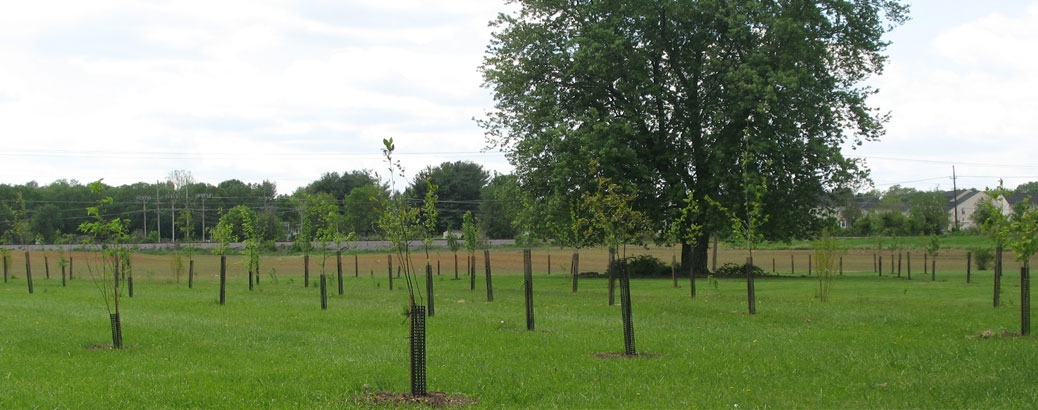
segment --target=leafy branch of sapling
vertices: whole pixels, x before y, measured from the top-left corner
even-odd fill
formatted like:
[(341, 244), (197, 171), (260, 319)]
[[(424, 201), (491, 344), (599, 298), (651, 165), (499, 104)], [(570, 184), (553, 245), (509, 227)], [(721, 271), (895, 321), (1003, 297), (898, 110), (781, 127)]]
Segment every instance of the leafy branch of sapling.
[(939, 254), (940, 249), (941, 245), (940, 244), (940, 240), (938, 236), (932, 234), (926, 248), (927, 253), (932, 257), (936, 258)]
[[(411, 306), (415, 306), (415, 286), (414, 269), (410, 253), (410, 242), (416, 234), (420, 209), (409, 207), (403, 197), (399, 194), (393, 194), (389, 197), (379, 198), (381, 211), (376, 222), (386, 240), (390, 241), (393, 247), (394, 254), (404, 275), (410, 297), (409, 302)], [(384, 145), (381, 151), (386, 161), (389, 165), (389, 186), (394, 190), (396, 177), (404, 178), (404, 170), (399, 161), (392, 158), (395, 147), (392, 138), (382, 140)]]
[(585, 193), (582, 197), (579, 206), (582, 212), (577, 218), (577, 230), (584, 239), (582, 242), (589, 244), (603, 244), (618, 250), (624, 245), (631, 243), (641, 243), (646, 236), (651, 234), (650, 222), (648, 217), (643, 213), (634, 209), (629, 204), (636, 199), (638, 195), (623, 192), (623, 188), (613, 182), (608, 178), (600, 177), (598, 181), (598, 189), (592, 193)]
[[(94, 283), (100, 293), (109, 315), (119, 316), (120, 312), (119, 299), (122, 287), (118, 279), (118, 270), (121, 265), (128, 266), (128, 261), (131, 250), (122, 245), (128, 237), (128, 221), (119, 218), (107, 219), (107, 207), (113, 203), (114, 199), (109, 195), (99, 200), (95, 206), (87, 207), (86, 211), (91, 220), (79, 224), (79, 230), (93, 239), (102, 249), (102, 259), (99, 267), (88, 263), (88, 267)], [(121, 331), (116, 318), (113, 322), (113, 346), (121, 349)], [(89, 183), (89, 188), (92, 193), (100, 195), (105, 190), (101, 180)], [(121, 263), (120, 258), (125, 259)], [(116, 337), (117, 332), (120, 336)]]
[(218, 224), (214, 227), (210, 228), (210, 236), (212, 240), (216, 241), (216, 245), (213, 250), (214, 254), (221, 255), (226, 255), (232, 241), (234, 241), (234, 230), (230, 221), (225, 217), (226, 215), (221, 208), (219, 211), (220, 218)]
[(737, 241), (744, 244), (747, 248), (751, 259), (753, 255), (753, 251), (763, 238), (759, 228), (768, 221), (768, 216), (763, 213), (763, 199), (766, 192), (766, 177), (753, 178), (747, 174), (744, 178), (745, 208), (745, 217), (741, 217), (732, 210), (709, 196), (705, 198), (710, 205), (722, 211), (728, 218)]
[(452, 226), (448, 224), (447, 236), (446, 241), (448, 247), (452, 253), (454, 257), (454, 263), (455, 279), (458, 279), (458, 268), (457, 253), (461, 246), (458, 236), (455, 234)]
[(814, 243), (814, 256), (817, 262), (819, 287), (818, 292), (818, 297), (821, 302), (828, 302), (838, 268), (839, 259), (846, 251), (830, 233), (828, 228), (824, 228), (820, 239)]
[[(697, 246), (699, 236), (702, 230), (702, 225), (694, 223), (697, 218), (700, 211), (698, 202), (694, 201), (694, 192), (687, 192), (685, 199), (685, 204), (681, 209), (679, 214), (667, 229), (667, 237), (673, 243), (683, 243), (688, 244), (692, 247)], [(696, 290), (693, 264), (689, 263), (688, 269), (690, 284), (690, 293), (693, 298), (696, 296)]]
[(1017, 261), (1028, 267), (1030, 258), (1036, 253), (1038, 253), (1038, 208), (1031, 207), (1027, 207), (1024, 212), (1015, 214), (1015, 216), (1009, 224), (1007, 237), (1009, 246), (1016, 256)]
[(670, 225), (667, 230), (667, 237), (671, 242), (682, 243), (686, 243), (693, 247), (698, 243), (698, 239), (702, 231), (702, 225), (694, 223), (700, 212), (699, 204), (694, 200), (694, 192), (688, 192), (684, 200), (685, 204), (681, 209), (679, 214)]
[(430, 264), (430, 257), (429, 252), (436, 230), (436, 226), (438, 219), (438, 213), (436, 206), (438, 199), (437, 193), (439, 188), (437, 185), (432, 183), (430, 178), (425, 179), (426, 191), (420, 215), (422, 222), (423, 243), (426, 259), (426, 265)]
[[(422, 233), (428, 240), (430, 233), (419, 221), (423, 210), (431, 209), (434, 213), (425, 215), (428, 219), (432, 219), (427, 226), (435, 226), (435, 187), (430, 184), (428, 192), (434, 192), (432, 196), (427, 194), (422, 208), (409, 207), (403, 195), (396, 193), (380, 201), (380, 213), (376, 222), (385, 237), (393, 244), (394, 252), (401, 268), (408, 288), (409, 303), (406, 312), (410, 327), (410, 348), (411, 394), (415, 396), (423, 396), (427, 394), (425, 376), (425, 350), (426, 338), (425, 325), (426, 311), (425, 307), (416, 303), (416, 274), (410, 252), (410, 241)], [(389, 168), (390, 187), (395, 190), (395, 175), (403, 178), (404, 172), (402, 165), (392, 157), (395, 147), (392, 138), (383, 140), (384, 147), (382, 151)], [(418, 293), (419, 300), (422, 293)]]
[[(479, 231), (478, 226), (470, 210), (466, 212), (463, 216), (462, 230), (465, 247), (468, 253), (469, 263), (471, 264), (478, 246), (479, 240)], [(475, 267), (470, 266), (470, 276)]]

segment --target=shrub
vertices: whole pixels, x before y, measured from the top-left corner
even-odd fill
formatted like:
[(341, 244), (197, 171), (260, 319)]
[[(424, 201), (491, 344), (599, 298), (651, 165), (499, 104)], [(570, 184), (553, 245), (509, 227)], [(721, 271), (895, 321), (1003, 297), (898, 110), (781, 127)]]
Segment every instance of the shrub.
[[(715, 276), (722, 277), (745, 277), (746, 268), (749, 264), (740, 265), (732, 263), (728, 263), (718, 268), (715, 273)], [(762, 276), (765, 274), (764, 270), (759, 267), (753, 265), (749, 267), (753, 270), (753, 276)]]
[(650, 255), (640, 255), (629, 259), (630, 276), (635, 277), (670, 277), (672, 268), (660, 260)]
[(982, 271), (987, 269), (989, 265), (994, 259), (994, 255), (993, 250), (989, 248), (984, 248), (979, 247), (975, 248), (972, 248), (974, 262), (977, 269)]

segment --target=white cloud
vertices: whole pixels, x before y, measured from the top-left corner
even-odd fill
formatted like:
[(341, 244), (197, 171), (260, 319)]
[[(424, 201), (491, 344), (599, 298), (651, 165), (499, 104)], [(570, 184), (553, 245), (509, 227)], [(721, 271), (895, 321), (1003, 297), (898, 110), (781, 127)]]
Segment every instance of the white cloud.
[(1033, 96), (1038, 94), (1038, 57), (1029, 52), (1038, 41), (1038, 3), (1030, 2), (1018, 14), (986, 12), (958, 24), (935, 29), (929, 37), (901, 38), (893, 45), (890, 65), (877, 83), (882, 92), (874, 99), (877, 105), (892, 112), (893, 117), (883, 142), (869, 144), (851, 155), (869, 156), (875, 180), (881, 189), (895, 182), (930, 190), (936, 183), (947, 190), (951, 188), (951, 167), (956, 164), (959, 176), (967, 176), (958, 186), (995, 186), (1000, 177), (1006, 178), (1007, 186), (1038, 179), (1038, 167), (1028, 166), (1038, 154), (1038, 142), (1034, 137), (1038, 126), (1037, 105)]
[[(502, 5), (481, 0), (447, 2), (330, 1), (301, 3), (286, 1), (73, 2), (69, 1), (10, 2), (0, 6), (0, 55), (6, 56), (0, 68), (0, 130), (8, 149), (0, 169), (0, 183), (22, 183), (32, 179), (44, 184), (54, 179), (104, 180), (116, 184), (162, 179), (173, 169), (187, 169), (210, 184), (233, 178), (254, 182), (266, 179), (281, 181), (282, 193), (316, 179), (322, 172), (381, 167), (381, 138), (395, 137), (405, 163), (412, 172), (453, 158), (435, 152), (473, 152), (482, 147), (482, 133), (470, 119), (490, 103), (476, 70), (489, 34), (486, 25)], [(507, 167), (500, 155), (465, 155), (497, 171)]]

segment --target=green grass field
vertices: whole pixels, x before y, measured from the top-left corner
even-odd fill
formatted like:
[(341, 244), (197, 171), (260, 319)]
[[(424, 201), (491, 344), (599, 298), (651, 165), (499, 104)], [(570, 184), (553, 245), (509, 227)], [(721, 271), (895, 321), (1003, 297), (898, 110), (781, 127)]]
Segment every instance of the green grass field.
[[(605, 279), (581, 279), (579, 293), (570, 293), (570, 277), (562, 275), (569, 252), (553, 254), (553, 274), (548, 275), (544, 255), (535, 256), (536, 332), (526, 330), (519, 250), (495, 252), (494, 302), (487, 302), (481, 268), (474, 293), (466, 280), (453, 280), (453, 260), (441, 255), (443, 274), (435, 277), (435, 316), (428, 319), (428, 389), (479, 399), (471, 408), (826, 408), (1032, 408), (1038, 399), (1038, 345), (1034, 338), (1002, 334), (1020, 331), (1019, 280), (1015, 262), (1006, 266), (1001, 308), (993, 308), (991, 271), (974, 272), (973, 283), (966, 284), (964, 258), (951, 252), (941, 255), (936, 283), (914, 266), (912, 281), (872, 272), (872, 253), (849, 254), (845, 276), (838, 278), (828, 304), (815, 299), (817, 280), (805, 277), (756, 280), (757, 315), (747, 315), (746, 281), (698, 279), (698, 297), (690, 299), (688, 280), (651, 279), (631, 281), (638, 358), (597, 356), (624, 351), (620, 306), (609, 306)], [(41, 254), (33, 254), (34, 294), (27, 294), (22, 256), (15, 251), (10, 280), (0, 286), (0, 409), (192, 408), (217, 409), (263, 408), (308, 409), (371, 408), (365, 393), (409, 391), (406, 295), (402, 281), (390, 292), (383, 255), (367, 255), (358, 261), (361, 274), (354, 278), (352, 259), (346, 259), (345, 295), (339, 297), (331, 280), (329, 310), (320, 310), (317, 261), (311, 260), (311, 288), (303, 287), (300, 256), (264, 257), (262, 282), (250, 292), (238, 261), (232, 262), (226, 306), (219, 306), (214, 256), (198, 256), (199, 278), (192, 290), (169, 274), (168, 255), (135, 256), (135, 297), (122, 299), (125, 350), (91, 348), (112, 343), (108, 315), (79, 253), (75, 279), (63, 288), (51, 255), (51, 279), (45, 280)], [(774, 259), (789, 274), (790, 254), (759, 252), (757, 261)], [(582, 270), (599, 270), (601, 251), (582, 254)], [(724, 256), (736, 262), (745, 255), (734, 251)], [(653, 250), (669, 262), (671, 249)], [(808, 254), (795, 254), (805, 266)], [(266, 271), (276, 269), (277, 282)]]

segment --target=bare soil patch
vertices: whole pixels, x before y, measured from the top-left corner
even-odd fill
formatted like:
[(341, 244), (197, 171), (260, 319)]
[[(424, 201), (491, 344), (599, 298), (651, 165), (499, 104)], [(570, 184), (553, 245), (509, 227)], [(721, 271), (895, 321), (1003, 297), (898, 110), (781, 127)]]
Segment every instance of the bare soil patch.
[(477, 399), (465, 396), (457, 395), (449, 395), (443, 392), (430, 392), (425, 396), (414, 396), (409, 393), (378, 392), (361, 395), (357, 397), (358, 401), (365, 402), (376, 405), (382, 405), (391, 404), (396, 406), (410, 404), (418, 404), (441, 408), (449, 408), (466, 406), (478, 403)]

